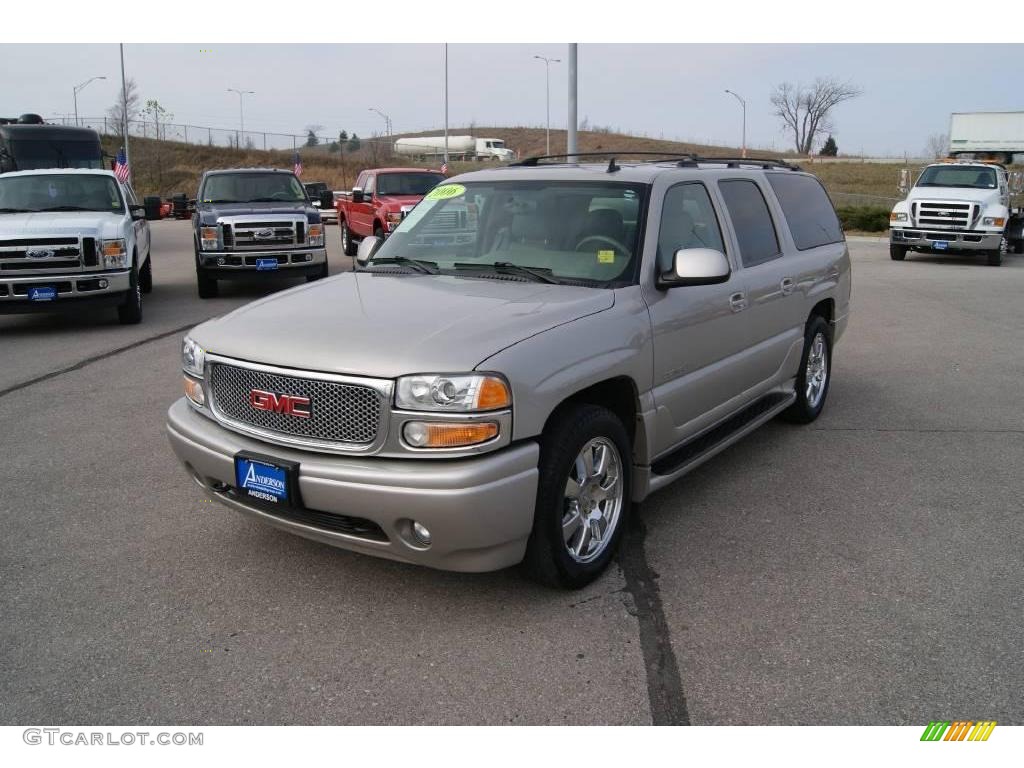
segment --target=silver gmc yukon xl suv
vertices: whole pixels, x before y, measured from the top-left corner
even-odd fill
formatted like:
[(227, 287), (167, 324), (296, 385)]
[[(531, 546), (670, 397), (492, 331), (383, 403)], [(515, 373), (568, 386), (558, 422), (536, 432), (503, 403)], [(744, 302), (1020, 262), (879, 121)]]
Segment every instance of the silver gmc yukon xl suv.
[(223, 504), (290, 532), (362, 553), (457, 571), (486, 571), (522, 563), (528, 575), (548, 584), (577, 588), (596, 578), (612, 559), (632, 505), (677, 479), (775, 415), (803, 424), (819, 416), (828, 394), (834, 345), (846, 326), (851, 286), (849, 252), (832, 204), (816, 177), (775, 161), (680, 157), (625, 163), (531, 159), (512, 167), (462, 174), (433, 189), (384, 243), (369, 237), (361, 244), (355, 271), (271, 296), (196, 327), (183, 341), (184, 397), (169, 408), (167, 429), (172, 447), (196, 482)]

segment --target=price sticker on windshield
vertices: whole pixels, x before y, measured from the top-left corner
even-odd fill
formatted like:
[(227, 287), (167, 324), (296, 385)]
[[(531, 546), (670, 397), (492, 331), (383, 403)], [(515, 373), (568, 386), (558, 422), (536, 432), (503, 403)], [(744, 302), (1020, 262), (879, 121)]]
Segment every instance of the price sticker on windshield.
[(614, 250), (599, 250), (597, 254), (599, 263), (606, 263), (610, 264), (615, 262), (615, 254)]
[(466, 190), (464, 186), (457, 184), (444, 184), (436, 187), (424, 197), (427, 200), (445, 200), (459, 197), (465, 194)]

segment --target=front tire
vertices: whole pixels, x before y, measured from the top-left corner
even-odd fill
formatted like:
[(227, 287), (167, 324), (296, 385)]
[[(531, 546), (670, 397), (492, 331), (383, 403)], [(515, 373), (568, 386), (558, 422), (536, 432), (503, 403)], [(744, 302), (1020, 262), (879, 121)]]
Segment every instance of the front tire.
[(349, 229), (347, 223), (344, 219), (339, 219), (339, 225), (342, 250), (346, 256), (355, 256), (357, 252), (357, 245), (353, 240)]
[(620, 544), (631, 505), (631, 447), (625, 427), (611, 411), (596, 405), (575, 405), (556, 415), (542, 438), (538, 487), (533, 526), (522, 567), (527, 577), (549, 586), (578, 589), (593, 581), (607, 568)]
[(306, 275), (306, 283), (312, 282), (326, 278), (329, 274), (329, 267), (327, 261), (325, 260), (320, 269), (313, 274)]
[(890, 256), (893, 261), (902, 261), (905, 259), (908, 249), (906, 246), (894, 245), (890, 245)]
[(219, 294), (219, 289), (217, 279), (208, 276), (202, 268), (197, 266), (196, 270), (197, 278), (197, 288), (199, 298), (203, 299), (216, 298)]
[(142, 319), (142, 291), (140, 285), (139, 275), (137, 271), (133, 269), (130, 276), (130, 287), (124, 302), (117, 307), (119, 323), (123, 325), (139, 324)]
[(820, 414), (824, 407), (827, 398), (831, 377), (832, 331), (829, 323), (821, 316), (814, 316), (805, 327), (804, 347), (801, 358), (800, 371), (796, 383), (797, 398), (793, 404), (781, 414), (784, 419), (793, 423), (804, 424), (814, 421)]
[(997, 249), (986, 253), (987, 266), (999, 266), (1002, 264), (1004, 255), (1008, 252), (1008, 242), (1005, 236), (1000, 240), (1000, 247)]
[(150, 294), (153, 289), (153, 280), (151, 266), (151, 257), (148, 256), (139, 274), (139, 283), (142, 294)]

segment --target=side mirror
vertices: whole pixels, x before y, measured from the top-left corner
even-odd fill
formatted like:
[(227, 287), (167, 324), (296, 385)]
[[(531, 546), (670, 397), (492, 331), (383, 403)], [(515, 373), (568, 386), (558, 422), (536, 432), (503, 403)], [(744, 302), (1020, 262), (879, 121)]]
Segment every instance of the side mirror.
[(910, 187), (910, 171), (908, 168), (900, 169), (898, 184), (898, 191), (903, 195), (908, 194)]
[(129, 205), (128, 208), (132, 220), (146, 220), (145, 206), (141, 205)]
[(728, 260), (722, 252), (708, 248), (678, 249), (674, 255), (673, 269), (659, 277), (659, 287), (665, 288), (719, 284), (728, 281), (731, 271)]
[(367, 263), (384, 242), (381, 238), (374, 236), (367, 236), (361, 240), (357, 248), (356, 261), (361, 265)]
[(333, 193), (329, 191), (324, 191), (319, 196), (319, 200), (321, 209), (329, 209), (334, 207), (334, 202)]
[(361, 188), (356, 187), (352, 189), (351, 197), (353, 203), (362, 203), (364, 200), (364, 194)]

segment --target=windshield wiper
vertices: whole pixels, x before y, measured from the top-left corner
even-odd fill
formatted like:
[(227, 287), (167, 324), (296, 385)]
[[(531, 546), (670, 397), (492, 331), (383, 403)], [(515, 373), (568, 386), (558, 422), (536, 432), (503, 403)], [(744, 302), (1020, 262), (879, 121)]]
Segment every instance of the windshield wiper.
[(303, 202), (302, 200), (294, 199), (286, 199), (266, 197), (259, 198), (253, 198), (244, 202), (253, 203), (296, 203)]
[(455, 269), (492, 269), (496, 272), (506, 274), (513, 274), (527, 278), (537, 282), (543, 282), (553, 284), (560, 284), (560, 281), (552, 276), (550, 268), (527, 267), (504, 261), (487, 264), (483, 263), (457, 263), (453, 265)]
[(397, 256), (371, 260), (369, 266), (377, 264), (396, 264), (409, 267), (425, 274), (440, 274), (436, 262), (419, 260), (401, 256)]
[(9, 208), (0, 208), (0, 213), (13, 213), (36, 212), (31, 209)]
[(58, 212), (81, 211), (95, 211), (95, 209), (78, 206), (63, 205), (65, 206), (59, 206), (37, 209), (40, 212)]

